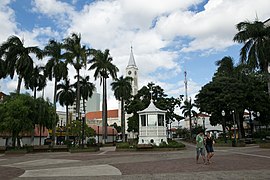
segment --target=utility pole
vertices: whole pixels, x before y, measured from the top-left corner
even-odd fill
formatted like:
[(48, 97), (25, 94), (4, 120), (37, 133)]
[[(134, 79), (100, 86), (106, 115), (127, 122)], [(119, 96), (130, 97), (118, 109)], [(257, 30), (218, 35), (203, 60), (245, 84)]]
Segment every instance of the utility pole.
[(187, 73), (188, 72), (184, 71), (185, 81), (184, 79), (185, 87), (185, 91), (186, 101), (188, 101), (187, 87)]

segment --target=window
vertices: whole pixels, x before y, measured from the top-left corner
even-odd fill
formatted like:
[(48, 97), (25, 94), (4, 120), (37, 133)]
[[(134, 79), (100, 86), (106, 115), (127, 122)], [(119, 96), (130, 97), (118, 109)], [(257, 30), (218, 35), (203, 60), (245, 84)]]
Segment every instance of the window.
[(162, 114), (158, 114), (158, 126), (164, 126), (164, 115)]
[(155, 115), (148, 115), (148, 126), (156, 126), (157, 121), (156, 117), (158, 116)]
[(142, 126), (146, 126), (146, 115), (141, 115), (141, 124)]

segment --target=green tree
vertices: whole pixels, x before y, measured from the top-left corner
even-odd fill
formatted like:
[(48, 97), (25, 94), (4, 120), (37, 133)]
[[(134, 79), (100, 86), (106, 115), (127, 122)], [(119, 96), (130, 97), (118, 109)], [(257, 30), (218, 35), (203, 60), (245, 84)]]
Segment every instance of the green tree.
[[(84, 101), (88, 100), (89, 96), (91, 98), (93, 94), (93, 91), (96, 89), (94, 84), (90, 82), (89, 81), (90, 77), (88, 76), (84, 77), (86, 78), (80, 77), (80, 94), (83, 101), (83, 111), (85, 115), (86, 113), (86, 108), (85, 104), (86, 102)], [(84, 128), (85, 126), (85, 118), (83, 118), (82, 120), (83, 126), (82, 124), (82, 129), (83, 135), (81, 136), (84, 136), (85, 130)], [(82, 139), (82, 145), (84, 145), (84, 137)], [(77, 86), (77, 82), (74, 85), (76, 89)]]
[[(90, 98), (91, 98), (96, 88), (94, 84), (90, 82), (89, 83), (90, 77), (88, 76), (84, 77), (80, 76), (80, 94), (83, 101), (83, 112), (86, 113), (86, 108), (85, 104), (89, 97)], [(77, 81), (74, 85), (75, 89), (77, 86)]]
[(17, 146), (20, 147), (20, 133), (26, 133), (31, 131), (34, 123), (33, 116), (35, 109), (34, 103), (34, 99), (28, 95), (20, 94), (11, 94), (11, 95), (4, 103), (0, 104), (0, 130), (1, 132), (10, 133), (12, 137), (12, 146), (15, 147), (16, 140), (17, 138)]
[[(181, 110), (182, 108), (182, 114), (183, 112), (184, 116), (189, 118), (190, 134), (191, 132), (192, 133), (192, 123), (191, 118), (193, 116), (197, 116), (197, 112), (194, 110), (192, 110), (196, 107), (194, 103), (191, 102), (191, 97), (189, 101), (184, 101), (183, 107), (182, 105), (180, 108)], [(192, 135), (193, 134), (191, 134), (191, 136), (192, 138)]]
[(265, 23), (260, 21), (256, 19), (254, 22), (247, 21), (241, 22), (236, 25), (236, 27), (239, 32), (234, 36), (233, 40), (239, 43), (243, 43), (245, 45), (241, 48), (240, 53), (240, 59), (241, 63), (248, 64), (250, 68), (255, 69), (259, 68), (262, 72), (266, 74), (268, 78), (268, 93), (270, 97), (270, 75), (268, 71), (268, 69), (270, 62), (269, 58), (270, 54), (270, 26), (266, 25)]
[[(44, 49), (44, 55), (49, 57), (49, 59), (45, 66), (45, 69), (44, 73), (51, 82), (54, 77), (54, 89), (53, 100), (53, 104), (55, 108), (55, 113), (56, 111), (56, 101), (57, 87), (57, 83), (62, 79), (66, 79), (68, 75), (68, 71), (66, 62), (64, 62), (64, 56), (62, 52), (63, 51), (63, 47), (62, 43), (58, 42), (54, 40), (50, 40)], [(53, 135), (52, 134), (53, 145), (55, 142), (55, 135), (56, 125), (55, 123), (52, 127)]]
[(103, 136), (103, 143), (105, 143), (107, 138), (107, 80), (111, 75), (112, 79), (116, 79), (117, 77), (118, 68), (112, 63), (113, 58), (109, 55), (109, 50), (107, 49), (103, 52), (99, 50), (92, 49), (90, 53), (93, 57), (90, 61), (91, 65), (89, 69), (90, 70), (95, 70), (94, 75), (95, 80), (100, 77), (100, 84), (102, 84), (103, 93), (102, 116), (103, 130), (102, 128)]
[(68, 63), (72, 65), (76, 71), (77, 75), (77, 79), (76, 98), (76, 112), (79, 118), (80, 110), (80, 78), (80, 71), (82, 67), (86, 67), (87, 59), (88, 54), (89, 56), (89, 51), (86, 47), (81, 45), (81, 36), (80, 34), (72, 33), (71, 36), (65, 39), (64, 38), (64, 42), (63, 46), (66, 51), (64, 54), (65, 57)]
[(35, 101), (35, 113), (34, 111), (35, 124), (37, 124), (39, 125), (39, 129), (40, 135), (39, 133), (40, 138), (39, 141), (39, 145), (41, 145), (41, 142), (42, 132), (44, 132), (44, 129), (47, 128), (52, 128), (52, 126), (56, 118), (58, 122), (58, 117), (55, 111), (53, 111), (54, 107), (47, 99), (47, 101), (42, 98), (37, 98)]
[[(82, 130), (81, 132), (82, 122), (79, 120), (75, 120), (77, 121), (70, 122), (72, 123), (68, 125), (67, 128), (70, 129), (68, 133), (70, 135), (68, 136), (72, 136), (76, 139), (73, 140), (75, 140), (75, 144), (79, 144), (80, 141), (82, 136)], [(85, 124), (84, 125), (85, 133), (85, 137), (92, 137), (96, 134), (95, 133), (94, 129), (93, 129)]]
[(25, 81), (25, 85), (28, 90), (30, 88), (34, 93), (34, 99), (36, 99), (36, 91), (40, 91), (44, 89), (46, 85), (46, 76), (40, 72), (44, 69), (44, 67), (38, 66), (36, 66), (30, 74), (32, 75), (27, 79)]
[[(181, 94), (181, 96), (177, 98), (171, 97), (167, 97), (167, 94), (165, 94), (163, 89), (159, 86), (154, 84), (155, 83), (150, 83), (146, 86), (143, 86), (138, 92), (132, 99), (127, 100), (126, 110), (128, 114), (133, 114), (132, 116), (128, 118), (128, 127), (127, 131), (129, 132), (133, 131), (135, 132), (139, 132), (139, 117), (137, 112), (143, 110), (148, 107), (149, 104), (152, 96), (152, 98), (157, 108), (162, 109), (167, 111), (166, 114), (166, 123), (168, 124), (170, 119), (170, 121), (179, 120), (177, 119), (182, 117), (174, 113), (175, 108), (180, 107), (181, 102), (183, 97)], [(151, 91), (152, 93), (149, 92)]]
[[(60, 105), (62, 106), (66, 106), (66, 125), (68, 126), (69, 122), (68, 117), (68, 106), (73, 104), (75, 100), (75, 93), (73, 89), (72, 88), (72, 84), (71, 86), (69, 80), (66, 79), (65, 82), (57, 85), (57, 90), (59, 90), (57, 94), (56, 95), (56, 100), (59, 101)], [(67, 141), (69, 137), (67, 135), (67, 139)], [(67, 133), (68, 135), (68, 128), (67, 129)]]
[(23, 79), (27, 80), (30, 76), (30, 75), (33, 70), (33, 60), (31, 56), (31, 54), (37, 55), (35, 56), (39, 59), (43, 58), (42, 57), (42, 50), (37, 47), (32, 46), (30, 47), (26, 47), (24, 46), (24, 42), (20, 40), (20, 38), (16, 36), (12, 36), (7, 39), (7, 41), (2, 44), (0, 48), (0, 53), (1, 51), (4, 55), (6, 63), (7, 74), (9, 74), (12, 80), (15, 72), (15, 70), (18, 76), (18, 83), (16, 91), (19, 95), (20, 91), (21, 85)]
[(125, 142), (126, 141), (125, 136), (125, 114), (124, 107), (125, 101), (131, 98), (132, 87), (131, 84), (132, 78), (130, 77), (125, 77), (125, 79), (122, 75), (118, 80), (118, 78), (113, 82), (111, 83), (112, 89), (114, 92), (114, 94), (115, 98), (121, 102), (121, 125), (123, 142)]

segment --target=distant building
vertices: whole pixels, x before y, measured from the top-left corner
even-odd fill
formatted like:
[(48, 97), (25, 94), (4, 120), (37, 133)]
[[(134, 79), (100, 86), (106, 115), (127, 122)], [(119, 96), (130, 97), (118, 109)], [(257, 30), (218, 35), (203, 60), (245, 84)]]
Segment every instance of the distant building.
[(86, 112), (93, 112), (100, 111), (100, 100), (101, 102), (100, 98), (100, 94), (96, 92), (93, 92), (93, 94), (91, 98), (90, 97), (86, 103)]

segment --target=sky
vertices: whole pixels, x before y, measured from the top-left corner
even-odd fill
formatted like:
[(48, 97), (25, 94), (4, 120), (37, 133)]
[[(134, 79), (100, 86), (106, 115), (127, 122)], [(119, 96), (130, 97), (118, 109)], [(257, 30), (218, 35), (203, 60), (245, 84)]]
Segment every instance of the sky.
[[(235, 25), (240, 22), (248, 20), (253, 21), (257, 18), (262, 22), (270, 18), (270, 0), (264, 0), (149, 0), (30, 0), (0, 0), (0, 44), (13, 34), (24, 40), (25, 46), (38, 46), (43, 49), (50, 39), (61, 41), (73, 32), (81, 34), (83, 44), (90, 48), (104, 50), (109, 48), (114, 64), (120, 69), (118, 76), (125, 75), (125, 69), (128, 63), (130, 51), (132, 45), (136, 63), (139, 69), (138, 80), (139, 88), (151, 82), (160, 85), (169, 96), (177, 97), (185, 94), (184, 77), (184, 71), (187, 71), (188, 95), (192, 100), (202, 87), (211, 80), (217, 68), (215, 62), (226, 56), (232, 56), (236, 64), (239, 62), (239, 51), (242, 45), (231, 41), (237, 32)], [(0, 80), (0, 91), (8, 94), (16, 89), (17, 83), (17, 76), (12, 79), (8, 78)], [(115, 99), (110, 87), (108, 85), (108, 109), (118, 108), (118, 103)], [(48, 81), (45, 90), (45, 96), (52, 100), (53, 92), (53, 82)], [(89, 75), (92, 82), (96, 84), (98, 93), (102, 93), (99, 81), (94, 81), (93, 73), (83, 69), (82, 75)], [(69, 78), (74, 82), (75, 70), (69, 66)], [(36, 65), (45, 65), (48, 59), (38, 60), (34, 58)], [(22, 92), (32, 92), (24, 89), (22, 84)], [(64, 110), (64, 107), (57, 106), (59, 110)]]

